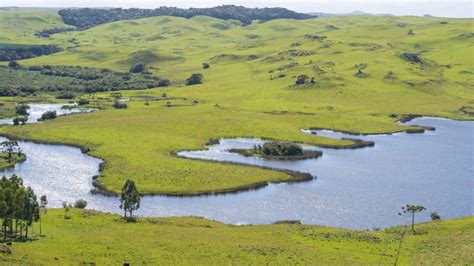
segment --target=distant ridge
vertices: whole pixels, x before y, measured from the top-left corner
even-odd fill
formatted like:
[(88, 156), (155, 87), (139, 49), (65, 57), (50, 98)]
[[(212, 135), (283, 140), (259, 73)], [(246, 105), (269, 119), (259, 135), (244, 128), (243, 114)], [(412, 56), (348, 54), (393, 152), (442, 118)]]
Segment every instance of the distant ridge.
[(59, 14), (62, 18), (65, 24), (73, 25), (81, 29), (93, 27), (102, 24), (121, 20), (160, 16), (172, 16), (188, 18), (201, 15), (227, 20), (238, 20), (244, 25), (248, 25), (255, 20), (259, 20), (264, 22), (275, 19), (307, 19), (316, 17), (315, 15), (299, 13), (283, 8), (248, 8), (241, 6), (227, 5), (208, 8), (194, 8), (184, 9), (173, 7), (162, 7), (155, 9), (143, 9), (133, 8), (129, 9), (115, 8), (110, 9), (92, 8), (66, 9), (59, 10)]
[(361, 11), (352, 11), (354, 12), (346, 13), (333, 13), (315, 12), (311, 12), (307, 14), (313, 15), (319, 17), (337, 17), (356, 16), (394, 16), (390, 14), (373, 14)]

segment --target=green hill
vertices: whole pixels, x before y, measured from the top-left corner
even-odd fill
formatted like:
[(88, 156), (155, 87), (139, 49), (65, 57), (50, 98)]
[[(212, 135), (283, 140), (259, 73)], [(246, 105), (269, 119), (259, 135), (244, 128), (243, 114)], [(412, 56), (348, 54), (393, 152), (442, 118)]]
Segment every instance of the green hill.
[[(166, 16), (122, 21), (105, 24), (86, 30), (55, 34), (46, 39), (32, 36), (19, 38), (17, 42), (26, 44), (44, 42), (59, 45), (65, 51), (20, 61), (21, 65), (64, 65), (111, 69), (125, 72), (139, 60), (146, 64), (151, 74), (172, 80), (173, 86), (141, 91), (122, 91), (122, 97), (132, 99), (127, 110), (112, 110), (113, 99), (108, 92), (87, 96), (93, 103), (107, 109), (93, 114), (65, 117), (46, 123), (21, 127), (3, 127), (0, 131), (18, 137), (77, 144), (87, 147), (92, 155), (103, 158), (107, 162), (98, 181), (107, 190), (117, 192), (127, 177), (135, 178), (143, 193), (196, 194), (234, 190), (267, 181), (292, 181), (288, 174), (250, 167), (186, 160), (172, 156), (173, 152), (201, 148), (209, 139), (230, 136), (250, 136), (309, 143), (322, 146), (350, 146), (352, 142), (303, 134), (299, 129), (312, 127), (327, 128), (364, 133), (398, 132), (410, 128), (395, 123), (402, 115), (417, 114), (472, 120), (474, 93), (472, 32), (472, 19), (459, 19), (404, 17), (338, 17), (303, 20), (275, 20), (243, 26), (234, 22), (199, 16), (190, 19)], [(23, 28), (30, 29), (33, 22), (11, 27), (11, 19), (1, 19), (0, 24), (10, 41)], [(38, 11), (35, 15), (25, 11), (30, 17), (45, 16), (46, 23), (41, 27), (50, 28), (59, 17), (53, 12)], [(204, 74), (204, 84), (184, 87), (184, 80), (194, 73)], [(303, 85), (295, 85), (296, 77), (307, 74), (309, 80)], [(6, 11), (4, 16), (13, 18), (16, 11)], [(203, 62), (211, 65), (209, 69), (202, 69)]]
[[(276, 19), (264, 23), (255, 21), (244, 27), (241, 22), (202, 16), (187, 18), (164, 16), (106, 23), (81, 31), (70, 31), (39, 38), (34, 34), (44, 30), (67, 28), (55, 10), (41, 9), (1, 8), (0, 13), (0, 47), (54, 45), (63, 49), (56, 53), (18, 61), (20, 67), (7, 67), (8, 62), (1, 62), (0, 89), (8, 88), (17, 97), (0, 97), (0, 117), (12, 117), (17, 102), (57, 101), (58, 93), (75, 92), (90, 107), (101, 108), (99, 112), (61, 117), (44, 123), (0, 127), (0, 134), (16, 138), (77, 145), (106, 161), (95, 184), (103, 190), (118, 193), (126, 178), (133, 178), (143, 194), (193, 195), (234, 191), (268, 182), (291, 182), (294, 178), (286, 173), (253, 167), (183, 159), (174, 156), (176, 151), (199, 149), (212, 138), (247, 136), (306, 143), (327, 147), (348, 148), (354, 141), (333, 139), (302, 133), (301, 129), (316, 127), (363, 133), (384, 133), (397, 132), (416, 128), (395, 123), (399, 119), (411, 114), (436, 116), (464, 120), (474, 120), (474, 76), (472, 19), (364, 16), (319, 18), (304, 20)], [(63, 209), (52, 209), (42, 220), (44, 236), (37, 240), (0, 247), (0, 264), (163, 264), (169, 262), (175, 264), (393, 264), (473, 264), (473, 217), (417, 225), (416, 235), (408, 231), (400, 241), (404, 228), (394, 228), (378, 231), (356, 231), (310, 225), (287, 224), (234, 226), (192, 217), (140, 219), (135, 223), (126, 223), (117, 215), (73, 209), (70, 219), (64, 219)], [(196, 72), (204, 76), (202, 85), (185, 86), (185, 80)], [(158, 82), (156, 77), (169, 79), (172, 86), (147, 89), (150, 80)], [(130, 74), (129, 69), (138, 62), (146, 65), (145, 74)], [(126, 109), (112, 108), (116, 97), (128, 100)], [(70, 76), (76, 69), (84, 73)]]

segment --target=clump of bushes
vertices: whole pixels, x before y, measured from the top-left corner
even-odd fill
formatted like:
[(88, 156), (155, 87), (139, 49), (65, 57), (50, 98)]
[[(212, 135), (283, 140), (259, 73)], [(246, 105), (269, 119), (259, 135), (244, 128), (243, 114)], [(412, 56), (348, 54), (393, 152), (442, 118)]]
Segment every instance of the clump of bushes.
[(44, 113), (43, 113), (39, 119), (38, 120), (38, 121), (42, 121), (54, 119), (57, 117), (57, 112), (55, 111), (48, 111)]
[(16, 61), (12, 60), (13, 61), (9, 61), (8, 66), (8, 67), (13, 68), (17, 68), (21, 65)]
[(137, 63), (132, 66), (129, 71), (132, 73), (144, 73), (146, 69), (146, 68), (145, 64), (140, 62), (141, 63)]
[(18, 104), (15, 108), (16, 110), (16, 114), (23, 116), (29, 115), (28, 114), (27, 110), (28, 112), (29, 106), (26, 104)]
[(114, 103), (113, 107), (117, 109), (124, 109), (128, 108), (127, 104), (118, 100), (117, 99)]
[(211, 66), (207, 63), (203, 63), (203, 65), (202, 63), (203, 69), (209, 69), (210, 67)]
[(87, 205), (87, 201), (83, 199), (80, 199), (76, 201), (73, 206), (74, 206), (74, 208), (84, 209)]
[(423, 61), (419, 55), (415, 53), (403, 53), (401, 56), (402, 59), (409, 62), (414, 63), (423, 63)]
[(267, 142), (262, 145), (257, 145), (253, 148), (254, 152), (258, 154), (262, 154), (268, 156), (290, 156), (301, 155), (303, 154), (303, 150), (301, 146), (297, 144), (291, 142), (273, 141), (269, 141), (271, 142)]
[(34, 45), (12, 44), (0, 44), (0, 61), (6, 61), (27, 59), (59, 52), (63, 50), (55, 45)]
[(435, 211), (431, 212), (430, 216), (433, 221), (440, 220), (441, 220), (441, 216)]
[(368, 74), (365, 73), (361, 70), (363, 69), (358, 69), (358, 70), (355, 74), (355, 76), (360, 78), (364, 78), (368, 77)]
[[(312, 84), (316, 83), (315, 79), (314, 77), (310, 78), (309, 76), (305, 75), (299, 75), (296, 80), (295, 84), (298, 85), (302, 85), (307, 83), (311, 83)], [(285, 77), (280, 75), (279, 77)]]
[[(67, 95), (76, 94), (102, 92), (124, 90), (139, 90), (152, 88), (169, 86), (171, 81), (145, 73), (138, 75), (127, 72), (121, 72), (105, 69), (93, 68), (77, 66), (52, 66), (48, 65), (36, 66), (18, 66), (16, 61), (9, 64), (13, 67), (4, 66), (0, 66), (0, 96), (34, 95), (40, 93), (60, 95), (57, 97), (69, 99)], [(62, 94), (66, 95), (64, 98)]]
[(201, 84), (203, 79), (204, 78), (202, 74), (198, 73), (193, 73), (190, 78), (186, 79), (186, 84), (187, 86), (192, 85)]
[(21, 116), (23, 117), (15, 117), (13, 120), (13, 124), (16, 125), (22, 125), (26, 124), (27, 120), (27, 117), (25, 116)]
[(81, 99), (78, 101), (78, 105), (86, 105), (90, 103), (90, 101), (86, 99)]
[(70, 92), (64, 92), (55, 97), (58, 99), (73, 99), (77, 96), (74, 93)]

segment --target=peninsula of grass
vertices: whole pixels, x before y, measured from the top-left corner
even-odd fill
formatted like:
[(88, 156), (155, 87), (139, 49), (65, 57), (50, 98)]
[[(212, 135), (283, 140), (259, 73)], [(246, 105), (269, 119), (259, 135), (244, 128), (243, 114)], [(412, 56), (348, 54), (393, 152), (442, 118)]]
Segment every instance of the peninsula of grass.
[[(68, 214), (69, 219), (65, 219), (64, 209), (51, 209), (42, 218), (42, 237), (38, 237), (38, 227), (34, 228), (34, 240), (26, 242), (13, 242), (10, 248), (12, 254), (0, 253), (0, 262), (12, 265), (39, 264), (94, 264), (98, 265), (109, 264), (121, 265), (126, 264), (191, 264), (196, 265), (219, 264), (319, 264), (330, 265), (353, 264), (372, 264), (393, 265), (396, 260), (399, 265), (434, 264), (452, 265), (471, 264), (474, 260), (472, 242), (474, 230), (474, 217), (468, 217), (459, 219), (426, 223), (416, 225), (416, 235), (404, 227), (399, 227), (376, 231), (365, 231), (349, 230), (313, 225), (305, 225), (286, 223), (270, 225), (249, 225), (241, 226), (229, 225), (194, 217), (168, 218), (140, 218), (134, 223), (126, 223), (121, 216), (73, 208)], [(400, 243), (403, 231), (404, 237)]]
[[(127, 73), (135, 64), (144, 63), (151, 75), (169, 78), (173, 86), (143, 90), (114, 91), (113, 85), (105, 91), (77, 96), (101, 107), (99, 112), (62, 117), (42, 123), (16, 127), (0, 126), (0, 133), (14, 138), (80, 146), (91, 155), (106, 160), (100, 175), (95, 181), (108, 191), (118, 193), (127, 178), (133, 178), (143, 194), (196, 195), (228, 190), (270, 182), (286, 182), (294, 179), (286, 173), (249, 166), (190, 160), (173, 156), (177, 151), (202, 149), (210, 138), (251, 137), (310, 144), (322, 147), (339, 148), (359, 147), (364, 144), (353, 140), (332, 139), (304, 133), (300, 129), (321, 128), (364, 134), (394, 133), (408, 130), (420, 131), (420, 127), (397, 124), (399, 118), (412, 114), (471, 120), (474, 96), (473, 62), (468, 55), (473, 51), (471, 30), (472, 19), (423, 18), (419, 17), (345, 17), (323, 18), (297, 21), (284, 19), (242, 26), (231, 22), (203, 16), (190, 18), (156, 17), (107, 23), (82, 31), (73, 31), (54, 34), (47, 38), (36, 37), (33, 33), (46, 29), (66, 27), (56, 12), (31, 9), (10, 9), (0, 11), (0, 43), (31, 44), (53, 44), (63, 48), (62, 52), (19, 61), (23, 67), (47, 65), (102, 68)], [(49, 96), (46, 82), (34, 96), (0, 99), (7, 109), (11, 100), (21, 101)], [(120, 93), (123, 99), (130, 99), (126, 109), (113, 109), (114, 93)], [(192, 74), (203, 74), (202, 84), (184, 86)], [(362, 79), (354, 74), (360, 72), (367, 74)], [(203, 62), (210, 66), (204, 70)]]
[(297, 160), (314, 159), (322, 156), (322, 151), (316, 151), (304, 150), (301, 146), (295, 143), (274, 141), (270, 141), (261, 145), (257, 145), (250, 149), (229, 149), (228, 151), (233, 153), (237, 153), (242, 155), (246, 157), (258, 157), (269, 160)]
[(18, 163), (24, 162), (26, 160), (26, 156), (23, 154), (15, 154), (9, 159), (7, 158), (7, 154), (3, 152), (0, 152), (0, 170), (7, 170), (12, 168)]

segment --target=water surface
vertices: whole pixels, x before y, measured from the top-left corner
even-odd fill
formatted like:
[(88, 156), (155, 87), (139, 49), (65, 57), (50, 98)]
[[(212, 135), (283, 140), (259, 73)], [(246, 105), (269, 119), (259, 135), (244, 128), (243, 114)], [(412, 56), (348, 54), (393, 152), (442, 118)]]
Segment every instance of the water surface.
[[(213, 146), (208, 150), (179, 153), (183, 156), (212, 160), (235, 162), (308, 172), (317, 177), (314, 181), (292, 184), (272, 184), (262, 189), (234, 194), (197, 197), (175, 197), (153, 196), (142, 197), (141, 207), (137, 214), (144, 216), (172, 216), (193, 215), (235, 224), (250, 224), (271, 223), (278, 220), (295, 219), (307, 223), (358, 229), (369, 229), (386, 227), (408, 223), (408, 218), (397, 216), (402, 204), (423, 204), (429, 210), (419, 215), (418, 221), (429, 221), (429, 211), (436, 210), (445, 219), (473, 215), (474, 137), (474, 123), (435, 118), (418, 118), (409, 123), (436, 127), (437, 131), (429, 131), (423, 134), (410, 134), (400, 133), (389, 135), (356, 136), (361, 139), (374, 141), (376, 146), (354, 150), (334, 150), (305, 146), (306, 149), (323, 150), (322, 158), (299, 161), (270, 161), (257, 158), (245, 157), (227, 152), (229, 148), (249, 148), (263, 141), (258, 139), (238, 139), (222, 140), (220, 145)], [(9, 171), (0, 174), (10, 174), (15, 172), (24, 178), (26, 184), (31, 185), (39, 195), (47, 194), (53, 207), (59, 207), (62, 201), (72, 202), (80, 198), (88, 200), (88, 208), (121, 214), (118, 198), (90, 194), (92, 176), (98, 174), (99, 160), (83, 154), (78, 148), (19, 142), (28, 159)], [(345, 134), (318, 131), (317, 134), (345, 138)]]
[[(42, 114), (48, 111), (56, 111), (57, 115), (59, 116), (85, 112), (91, 112), (96, 109), (82, 109), (74, 108), (77, 104), (57, 104), (35, 103), (31, 103), (27, 105), (31, 108), (28, 109), (28, 118), (27, 123), (37, 123)], [(7, 124), (13, 125), (13, 118), (6, 118), (4, 119), (0, 119), (0, 125)]]

